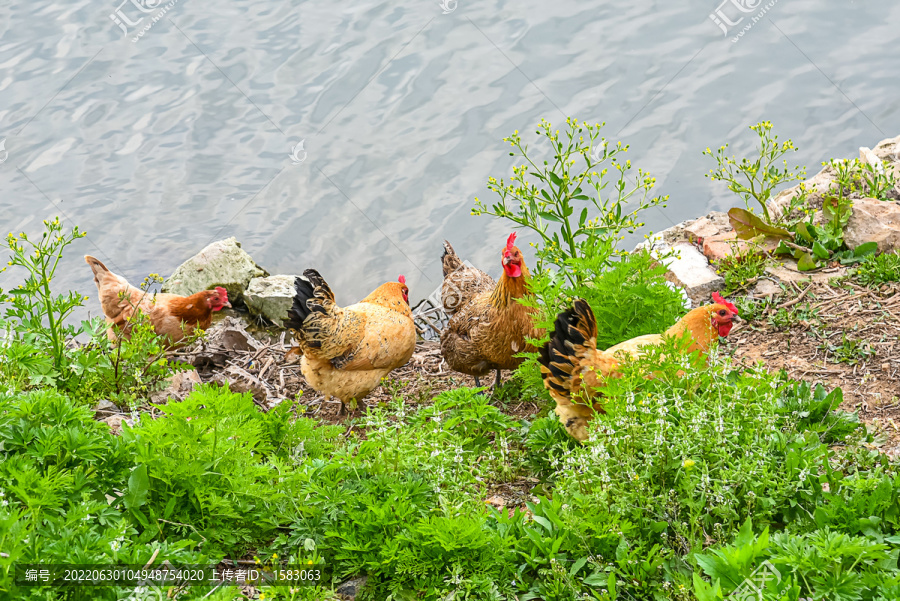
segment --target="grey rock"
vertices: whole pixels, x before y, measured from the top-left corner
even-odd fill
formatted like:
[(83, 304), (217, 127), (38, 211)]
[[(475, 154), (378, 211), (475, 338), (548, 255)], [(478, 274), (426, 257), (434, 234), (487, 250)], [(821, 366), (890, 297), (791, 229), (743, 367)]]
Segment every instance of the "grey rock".
[(296, 276), (292, 275), (276, 275), (262, 278), (253, 278), (244, 293), (244, 300), (251, 313), (262, 316), (280, 327), (283, 321), (288, 318), (287, 313), (292, 304), (295, 292), (294, 283)]
[(353, 601), (368, 581), (368, 576), (361, 576), (344, 582), (336, 587), (335, 592), (347, 601)]
[(855, 248), (864, 243), (873, 241), (878, 244), (878, 252), (888, 252), (900, 248), (900, 207), (896, 202), (883, 201), (871, 198), (853, 200), (852, 213), (848, 222), (844, 229), (844, 239), (849, 248)]
[(782, 292), (782, 291), (779, 285), (770, 279), (766, 278), (760, 278), (758, 281), (752, 291), (753, 296), (760, 298), (775, 296), (779, 296)]
[(228, 291), (229, 301), (241, 300), (245, 289), (253, 278), (266, 276), (269, 274), (253, 261), (252, 257), (242, 249), (240, 243), (233, 237), (212, 243), (178, 267), (162, 286), (163, 292), (184, 295), (189, 295), (221, 285)]
[(780, 265), (771, 265), (766, 268), (766, 272), (781, 282), (786, 283), (794, 283), (798, 284), (810, 282), (815, 283), (827, 283), (833, 278), (841, 277), (847, 272), (847, 268), (845, 267), (809, 272), (801, 272), (796, 269), (796, 262), (792, 259), (788, 258)]
[(93, 409), (95, 412), (112, 413), (118, 413), (118, 408), (116, 404), (106, 399), (104, 399), (99, 401)]

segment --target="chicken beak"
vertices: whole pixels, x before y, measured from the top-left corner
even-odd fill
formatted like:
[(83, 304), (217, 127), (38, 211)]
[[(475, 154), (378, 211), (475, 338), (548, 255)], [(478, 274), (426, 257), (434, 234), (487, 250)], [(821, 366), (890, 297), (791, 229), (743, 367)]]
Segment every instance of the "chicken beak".
[(232, 308), (231, 302), (227, 301), (223, 304), (223, 307)]
[(733, 314), (732, 317), (732, 321), (736, 323), (740, 323), (742, 320), (737, 314)]

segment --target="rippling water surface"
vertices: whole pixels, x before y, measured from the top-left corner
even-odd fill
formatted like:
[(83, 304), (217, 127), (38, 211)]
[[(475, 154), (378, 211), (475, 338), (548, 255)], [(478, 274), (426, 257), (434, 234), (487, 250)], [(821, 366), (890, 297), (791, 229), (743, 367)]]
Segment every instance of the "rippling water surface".
[[(39, 232), (42, 219), (58, 214), (89, 232), (67, 256), (57, 286), (93, 294), (93, 282), (81, 254), (94, 254), (134, 282), (155, 271), (165, 275), (210, 241), (233, 235), (271, 273), (294, 273), (317, 266), (336, 291), (339, 303), (355, 300), (383, 281), (406, 274), (416, 298), (427, 296), (440, 282), (441, 239), (448, 238), (462, 255), (494, 274), (509, 225), (469, 213), (475, 196), (491, 199), (484, 185), (489, 176), (508, 176), (512, 163), (502, 138), (516, 129), (529, 133), (542, 117), (559, 124), (568, 116), (606, 123), (604, 135), (630, 143), (629, 159), (658, 178), (658, 193), (671, 195), (668, 208), (647, 214), (648, 229), (658, 230), (709, 210), (731, 207), (735, 200), (722, 186), (703, 177), (712, 164), (700, 151), (727, 141), (738, 154), (751, 150), (747, 126), (765, 118), (802, 150), (795, 157), (814, 172), (822, 159), (855, 155), (860, 147), (900, 134), (900, 76), (896, 57), (900, 4), (870, 1), (824, 3), (811, 0), (688, 2), (581, 0), (505, 0), (285, 1), (267, 0), (173, 1), (38, 0), (0, 5), (0, 162), (0, 222), (5, 230)], [(708, 15), (716, 10), (730, 21), (745, 17), (725, 35)], [(736, 7), (758, 5), (759, 11), (743, 14)], [(7, 271), (0, 284), (8, 287), (16, 274)]]

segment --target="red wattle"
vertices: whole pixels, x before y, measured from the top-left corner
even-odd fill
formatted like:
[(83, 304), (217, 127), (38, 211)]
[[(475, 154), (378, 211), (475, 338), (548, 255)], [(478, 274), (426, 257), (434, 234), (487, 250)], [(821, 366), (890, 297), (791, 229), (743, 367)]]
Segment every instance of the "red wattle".
[(505, 273), (510, 277), (516, 278), (521, 276), (521, 269), (519, 265), (511, 263), (503, 266)]
[(729, 333), (732, 328), (733, 323), (729, 321), (730, 322), (720, 323), (717, 326), (718, 334), (722, 337), (726, 337)]

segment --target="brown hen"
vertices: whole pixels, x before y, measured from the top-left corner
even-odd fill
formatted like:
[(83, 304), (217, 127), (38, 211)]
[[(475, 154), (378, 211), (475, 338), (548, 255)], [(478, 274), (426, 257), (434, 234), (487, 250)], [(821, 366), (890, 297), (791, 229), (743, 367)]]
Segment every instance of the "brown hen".
[(452, 270), (448, 273), (448, 268), (462, 263), (449, 244), (445, 244), (445, 253), (442, 259), (445, 271), (444, 295), (448, 289), (455, 294), (453, 315), (441, 335), (441, 352), (451, 369), (473, 376), (477, 385), (481, 386), (479, 378), (496, 370), (495, 387), (500, 384), (501, 370), (512, 370), (519, 366), (524, 359), (514, 356), (520, 352), (537, 350), (525, 342), (526, 337), (538, 337), (542, 334), (535, 329), (532, 317), (533, 309), (520, 304), (517, 300), (528, 294), (527, 283), (529, 275), (520, 250), (514, 244), (516, 233), (509, 236), (502, 253), (503, 274), (497, 283), (478, 269), (466, 268), (471, 271)]
[(110, 341), (116, 339), (115, 331), (121, 331), (126, 337), (130, 336), (132, 320), (137, 312), (142, 312), (148, 317), (157, 334), (168, 338), (172, 345), (194, 331), (207, 329), (211, 323), (212, 313), (230, 305), (225, 288), (217, 287), (213, 290), (206, 290), (187, 297), (172, 294), (148, 292), (130, 285), (124, 277), (112, 273), (101, 261), (87, 254), (84, 261), (91, 267), (98, 290), (102, 310), (110, 327), (107, 332)]

